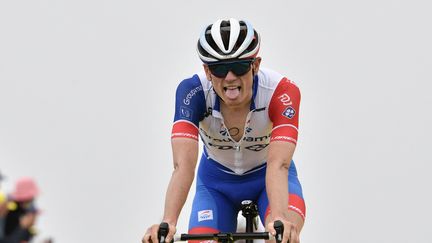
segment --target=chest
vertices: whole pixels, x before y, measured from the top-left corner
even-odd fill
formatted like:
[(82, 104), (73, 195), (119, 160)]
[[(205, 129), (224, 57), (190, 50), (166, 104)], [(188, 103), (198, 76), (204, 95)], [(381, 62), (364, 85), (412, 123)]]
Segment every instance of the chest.
[(245, 132), (245, 126), (247, 125), (250, 114), (249, 115), (249, 110), (244, 110), (246, 111), (239, 111), (235, 112), (231, 111), (222, 111), (223, 121), (222, 119), (222, 124), (226, 130), (229, 136), (237, 142), (242, 138)]
[[(213, 115), (208, 116), (204, 120), (200, 122), (200, 133), (205, 143), (212, 145), (214, 147), (218, 147), (226, 149), (240, 145), (245, 146), (250, 146), (258, 144), (267, 144), (269, 141), (270, 135), (272, 128), (272, 124), (265, 109), (261, 109), (256, 111), (251, 111), (247, 114), (239, 114), (227, 117), (218, 112), (213, 111)], [(232, 143), (238, 143), (236, 145)]]

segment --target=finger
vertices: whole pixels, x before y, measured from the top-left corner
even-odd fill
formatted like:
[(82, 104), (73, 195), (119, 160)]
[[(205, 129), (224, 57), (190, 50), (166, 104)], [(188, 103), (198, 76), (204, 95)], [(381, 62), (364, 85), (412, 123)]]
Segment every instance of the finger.
[(292, 227), (290, 237), (290, 241), (288, 242), (293, 243), (299, 243), (299, 235), (297, 231), (294, 227)]
[(146, 233), (143, 238), (142, 241), (142, 243), (150, 243), (150, 234)]
[(144, 239), (145, 237), (145, 243), (154, 243), (154, 240), (152, 238), (152, 227), (148, 229), (146, 233)]
[(291, 232), (292, 230), (291, 225), (287, 224), (284, 224), (284, 229), (282, 242), (284, 242), (293, 243), (290, 240)]
[(151, 232), (151, 234), (150, 238), (152, 242), (153, 243), (159, 243), (158, 232), (157, 233), (158, 229), (154, 230), (154, 228)]
[(271, 233), (270, 234), (274, 236), (276, 234), (276, 230), (274, 228), (274, 222), (269, 222), (267, 225), (267, 231)]
[(166, 242), (169, 242), (167, 243), (171, 242), (174, 237), (174, 236), (176, 232), (176, 227), (171, 225), (169, 225), (169, 230), (168, 234), (166, 238)]

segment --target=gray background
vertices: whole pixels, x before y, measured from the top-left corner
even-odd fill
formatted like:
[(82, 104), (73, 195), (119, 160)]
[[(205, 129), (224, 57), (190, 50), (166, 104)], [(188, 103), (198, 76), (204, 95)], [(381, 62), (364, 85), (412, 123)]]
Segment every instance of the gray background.
[[(429, 186), (431, 167), (430, 144), (432, 116), (430, 107), (432, 36), (430, 29), (430, 1), (371, 0), (359, 1), (188, 1), (38, 0), (4, 1), (0, 1), (0, 170), (9, 176), (3, 187), (9, 191), (15, 179), (24, 175), (34, 176), (43, 190), (37, 204), (44, 210), (38, 222), (41, 237), (52, 236), (60, 243), (121, 242), (139, 242), (148, 225), (161, 221), (165, 190), (171, 173), (170, 133), (173, 115), (175, 89), (178, 82), (202, 68), (195, 51), (195, 44), (203, 27), (221, 17), (245, 18), (251, 21), (262, 36), (262, 65), (283, 73), (301, 87), (302, 97), (299, 144), (295, 156), (307, 203), (307, 219), (302, 235), (302, 242), (354, 243), (361, 242), (431, 242), (429, 234), (432, 200)], [(190, 204), (189, 199), (181, 216), (178, 227), (179, 232), (186, 231)]]

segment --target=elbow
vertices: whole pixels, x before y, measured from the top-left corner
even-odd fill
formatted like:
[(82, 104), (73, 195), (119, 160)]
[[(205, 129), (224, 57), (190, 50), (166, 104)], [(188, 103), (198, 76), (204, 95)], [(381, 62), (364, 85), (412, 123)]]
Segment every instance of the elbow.
[(195, 166), (192, 164), (186, 163), (182, 163), (174, 162), (173, 174), (180, 174), (184, 176), (190, 176), (194, 177), (195, 173)]
[(277, 161), (274, 163), (277, 169), (282, 170), (289, 170), (289, 168), (291, 164), (291, 160), (286, 159), (282, 159), (278, 161)]
[(267, 166), (269, 169), (276, 170), (289, 170), (291, 163), (291, 159), (289, 158), (276, 158), (272, 159), (269, 159), (267, 162)]

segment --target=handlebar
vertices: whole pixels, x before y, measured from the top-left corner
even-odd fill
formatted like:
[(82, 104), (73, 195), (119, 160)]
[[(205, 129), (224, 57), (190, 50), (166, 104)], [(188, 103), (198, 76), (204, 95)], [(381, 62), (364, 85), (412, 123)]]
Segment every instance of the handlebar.
[[(274, 222), (274, 227), (277, 235), (273, 236), (268, 232), (241, 233), (229, 233), (223, 232), (208, 234), (187, 234), (175, 235), (173, 240), (169, 243), (180, 241), (195, 240), (212, 240), (220, 242), (233, 242), (237, 240), (251, 240), (258, 239), (271, 240), (276, 239), (276, 243), (281, 243), (283, 234), (283, 223), (278, 220)], [(160, 243), (168, 243), (165, 240), (169, 231), (169, 226), (166, 222), (162, 222), (159, 227), (158, 234), (158, 238)]]
[(207, 234), (183, 234), (174, 236), (174, 242), (178, 241), (199, 240), (212, 240), (220, 242), (232, 242), (238, 240), (253, 240), (258, 239), (271, 240), (275, 238), (268, 232), (243, 233), (225, 233), (219, 232), (221, 233)]

